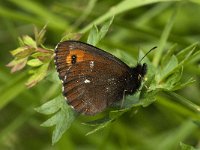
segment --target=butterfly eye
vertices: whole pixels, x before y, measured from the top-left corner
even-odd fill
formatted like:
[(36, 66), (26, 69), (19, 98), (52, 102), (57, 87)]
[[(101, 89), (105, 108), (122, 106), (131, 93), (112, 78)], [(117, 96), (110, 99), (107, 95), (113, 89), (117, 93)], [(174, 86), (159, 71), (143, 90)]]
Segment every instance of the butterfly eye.
[(141, 77), (142, 76), (144, 76), (147, 72), (147, 64), (145, 62), (142, 67)]
[(76, 55), (72, 55), (71, 58), (71, 63), (74, 64), (76, 63), (77, 57)]
[(141, 74), (138, 74), (138, 79), (139, 81), (142, 77)]

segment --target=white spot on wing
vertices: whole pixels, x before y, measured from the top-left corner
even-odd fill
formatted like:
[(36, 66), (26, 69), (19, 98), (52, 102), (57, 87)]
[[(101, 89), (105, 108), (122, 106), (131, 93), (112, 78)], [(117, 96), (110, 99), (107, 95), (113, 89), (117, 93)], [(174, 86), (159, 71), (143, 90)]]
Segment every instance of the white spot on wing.
[(69, 106), (73, 109), (75, 108), (71, 105)]
[(59, 44), (57, 44), (55, 48), (56, 49), (57, 49)]
[(110, 90), (110, 88), (108, 87), (106, 87), (106, 92), (109, 92)]
[(85, 79), (84, 83), (90, 83), (91, 81), (87, 79)]
[(69, 49), (72, 49), (74, 47), (71, 45), (69, 45)]
[(108, 82), (112, 82), (115, 81), (115, 78), (110, 78), (109, 77)]
[(65, 74), (64, 78), (64, 82), (66, 80), (67, 76)]
[[(64, 93), (64, 86), (62, 86), (62, 90)], [(61, 79), (61, 81), (62, 81), (62, 80)]]
[(93, 69), (94, 65), (94, 61), (90, 61), (90, 68)]

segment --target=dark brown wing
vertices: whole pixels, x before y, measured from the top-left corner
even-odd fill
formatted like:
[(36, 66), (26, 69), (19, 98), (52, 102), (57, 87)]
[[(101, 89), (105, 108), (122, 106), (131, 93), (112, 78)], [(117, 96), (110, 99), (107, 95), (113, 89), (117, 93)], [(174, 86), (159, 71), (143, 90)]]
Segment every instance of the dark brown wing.
[(73, 106), (76, 111), (82, 113), (89, 115), (93, 115), (99, 112), (101, 112), (115, 101), (122, 99), (123, 95), (125, 89), (127, 84), (126, 79), (130, 77), (129, 67), (117, 58), (110, 54), (90, 45), (83, 43), (75, 41), (66, 41), (58, 44), (56, 51), (55, 61), (60, 78), (63, 82), (63, 93), (66, 98), (68, 103)]

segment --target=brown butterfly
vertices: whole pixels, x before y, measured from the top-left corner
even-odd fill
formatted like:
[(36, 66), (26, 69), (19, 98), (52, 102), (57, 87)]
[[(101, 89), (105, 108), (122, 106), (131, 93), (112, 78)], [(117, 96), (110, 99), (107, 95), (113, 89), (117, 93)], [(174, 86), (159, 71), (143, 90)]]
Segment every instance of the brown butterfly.
[(67, 100), (67, 103), (73, 107), (77, 112), (88, 115), (94, 115), (103, 111), (113, 103), (123, 99), (123, 96), (134, 93), (138, 90), (141, 85), (141, 81), (147, 72), (147, 65), (138, 63), (135, 67), (131, 68), (119, 59), (116, 57), (98, 48), (88, 44), (78, 41), (74, 41), (70, 40), (68, 41), (61, 42), (56, 46), (55, 53), (55, 62), (56, 68), (63, 85), (63, 94)]

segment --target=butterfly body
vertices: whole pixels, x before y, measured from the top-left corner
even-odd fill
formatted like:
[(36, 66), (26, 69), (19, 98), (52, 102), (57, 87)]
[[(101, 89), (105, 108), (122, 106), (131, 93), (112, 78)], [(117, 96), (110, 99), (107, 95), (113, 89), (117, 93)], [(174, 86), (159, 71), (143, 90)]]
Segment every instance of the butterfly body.
[(123, 99), (124, 94), (126, 95), (135, 93), (139, 88), (141, 84), (142, 79), (146, 73), (147, 68), (146, 64), (139, 64), (135, 67), (131, 68), (119, 59), (116, 57), (98, 48), (88, 44), (77, 41), (65, 41), (58, 44), (55, 50), (55, 62), (58, 73), (63, 85), (63, 94), (67, 99), (68, 104), (72, 106), (77, 112), (88, 115), (94, 115), (104, 110), (115, 102)]

